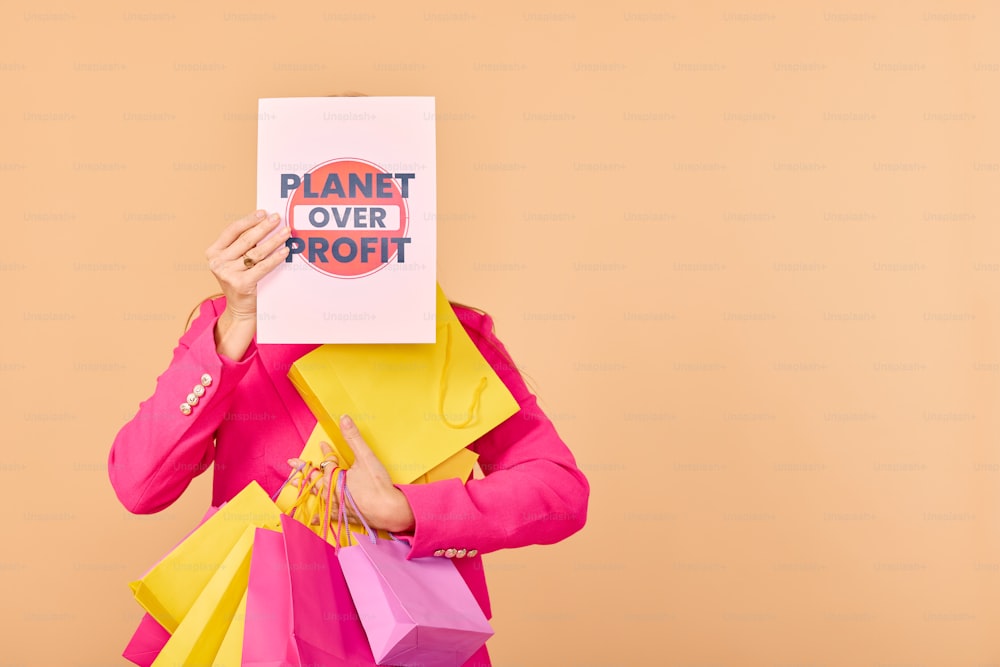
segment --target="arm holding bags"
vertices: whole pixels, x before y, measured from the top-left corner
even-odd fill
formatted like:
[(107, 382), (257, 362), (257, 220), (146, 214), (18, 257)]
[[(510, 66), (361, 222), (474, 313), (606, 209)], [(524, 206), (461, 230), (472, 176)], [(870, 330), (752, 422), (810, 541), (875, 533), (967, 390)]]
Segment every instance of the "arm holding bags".
[(406, 496), (416, 520), (409, 558), (441, 554), (448, 549), (475, 550), (482, 553), (534, 544), (555, 543), (578, 531), (585, 524), (590, 485), (551, 422), (538, 405), (503, 346), (493, 333), (492, 318), (461, 308), (457, 313), (476, 346), (518, 402), (518, 412), (482, 437), (471, 447), (477, 452), (485, 479), (472, 479), (465, 483), (452, 479), (424, 485), (396, 484)]
[[(496, 549), (557, 542), (580, 529), (584, 525), (590, 486), (547, 416), (543, 413), (493, 331), (492, 318), (463, 307), (453, 308), (438, 290), (438, 343), (434, 345), (331, 345), (319, 347), (294, 363), (288, 376), (329, 434), (340, 463), (349, 466), (353, 457), (337, 426), (338, 416), (351, 414), (363, 437), (410, 504), (416, 521), (410, 557), (492, 551)], [(430, 483), (413, 484), (422, 474), (466, 450), (477, 454), (486, 479), (467, 479), (469, 474), (419, 479)]]

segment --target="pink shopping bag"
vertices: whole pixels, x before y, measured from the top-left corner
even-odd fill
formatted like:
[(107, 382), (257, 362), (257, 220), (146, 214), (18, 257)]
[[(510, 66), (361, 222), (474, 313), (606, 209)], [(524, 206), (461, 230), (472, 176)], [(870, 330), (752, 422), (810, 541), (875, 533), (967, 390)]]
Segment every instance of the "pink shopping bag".
[(282, 515), (282, 533), (258, 529), (255, 538), (250, 569), (242, 663), (243, 667), (290, 667), (304, 665), (311, 667), (335, 666), (370, 667), (375, 665), (363, 628), (353, 604), (334, 549), (327, 541), (293, 518)]
[[(338, 551), (339, 561), (376, 661), (380, 665), (435, 667), (457, 667), (464, 664), (493, 634), (492, 628), (461, 575), (449, 559), (421, 558), (407, 560), (408, 545), (398, 541), (379, 539), (369, 528), (367, 536), (360, 537), (356, 546), (341, 547)], [(364, 523), (346, 487), (346, 471), (341, 471), (337, 483), (342, 523), (346, 518), (345, 498)]]
[(171, 636), (169, 632), (164, 628), (150, 615), (146, 613), (141, 620), (139, 625), (128, 644), (123, 653), (123, 657), (141, 667), (150, 667), (153, 663)]

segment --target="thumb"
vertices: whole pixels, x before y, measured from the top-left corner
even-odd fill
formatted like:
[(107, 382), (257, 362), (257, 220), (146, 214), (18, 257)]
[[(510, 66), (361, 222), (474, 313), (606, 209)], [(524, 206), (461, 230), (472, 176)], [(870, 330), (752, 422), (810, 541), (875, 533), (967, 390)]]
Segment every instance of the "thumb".
[(365, 441), (353, 419), (347, 414), (340, 416), (339, 425), (343, 437), (354, 454), (355, 464), (360, 462), (367, 467), (373, 460), (377, 461), (377, 458)]

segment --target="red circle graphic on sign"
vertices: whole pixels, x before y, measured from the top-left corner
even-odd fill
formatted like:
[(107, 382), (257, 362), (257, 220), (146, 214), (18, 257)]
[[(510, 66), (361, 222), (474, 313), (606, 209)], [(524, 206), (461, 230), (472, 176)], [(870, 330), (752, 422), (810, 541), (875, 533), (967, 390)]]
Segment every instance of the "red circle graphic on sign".
[(356, 158), (342, 158), (320, 164), (303, 175), (301, 183), (288, 199), (286, 217), (293, 238), (302, 239), (302, 251), (295, 254), (318, 271), (336, 278), (358, 278), (370, 275), (394, 261), (408, 242), (409, 221), (407, 201), (392, 174), (371, 163)]

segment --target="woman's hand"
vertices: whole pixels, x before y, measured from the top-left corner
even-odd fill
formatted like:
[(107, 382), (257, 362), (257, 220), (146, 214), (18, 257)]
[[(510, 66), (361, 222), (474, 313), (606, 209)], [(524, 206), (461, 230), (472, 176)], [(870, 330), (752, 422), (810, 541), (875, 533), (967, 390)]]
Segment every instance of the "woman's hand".
[[(355, 460), (347, 475), (347, 486), (360, 512), (371, 527), (397, 533), (407, 532), (414, 528), (415, 520), (409, 504), (404, 494), (394, 486), (387, 471), (363, 439), (356, 425), (349, 416), (344, 415), (339, 422), (341, 432), (354, 454)], [(332, 472), (339, 464), (330, 445), (324, 442), (321, 446), (325, 459), (331, 463), (326, 466), (322, 480), (317, 481), (315, 489), (323, 498), (327, 497), (326, 490), (331, 481)], [(338, 500), (334, 489), (332, 500), (331, 516), (335, 517), (338, 509)], [(297, 468), (304, 463), (300, 458), (288, 459), (289, 466)], [(353, 509), (348, 505), (348, 517), (357, 522)], [(295, 479), (292, 484), (298, 486), (299, 480)]]
[(288, 251), (285, 242), (291, 233), (288, 226), (282, 226), (276, 233), (265, 239), (280, 223), (280, 217), (277, 213), (267, 216), (266, 211), (258, 210), (229, 225), (205, 252), (209, 267), (219, 284), (226, 299), (226, 307), (216, 324), (215, 337), (218, 353), (238, 361), (242, 358), (256, 333), (257, 283), (284, 261)]

